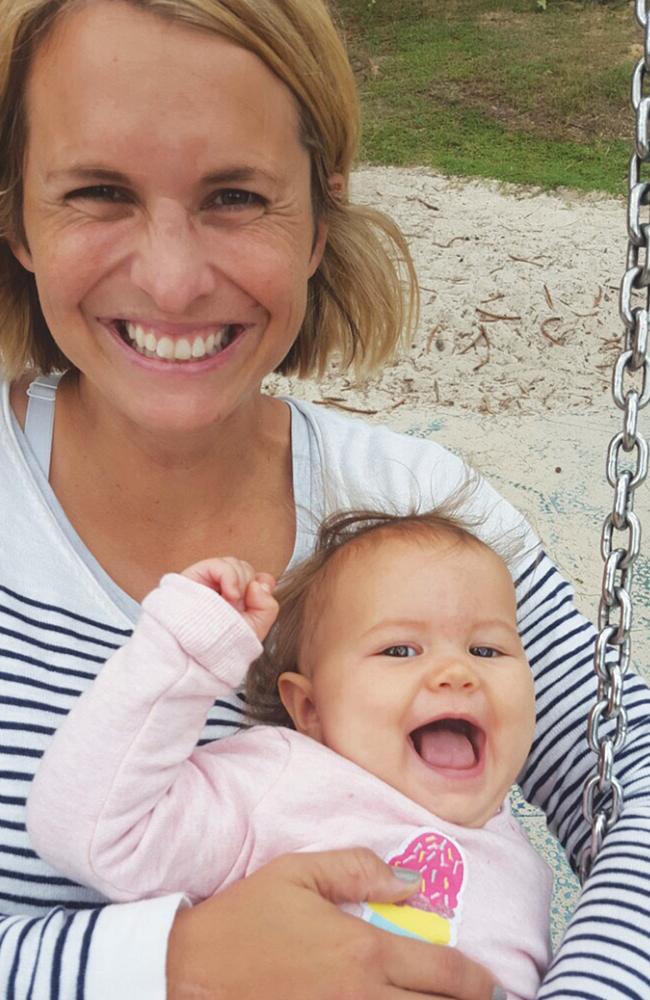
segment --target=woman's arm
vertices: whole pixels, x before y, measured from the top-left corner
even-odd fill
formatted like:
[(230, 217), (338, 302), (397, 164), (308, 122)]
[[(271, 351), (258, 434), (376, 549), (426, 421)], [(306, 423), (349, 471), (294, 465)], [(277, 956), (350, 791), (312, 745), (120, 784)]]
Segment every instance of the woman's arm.
[(121, 905), (74, 910), (58, 906), (43, 916), (33, 917), (13, 915), (0, 916), (0, 996), (5, 1000), (109, 1000), (137, 996), (138, 1000), (162, 1000), (165, 996), (167, 939), (182, 898), (178, 896)]
[[(644, 681), (632, 673), (626, 678), (624, 700), (628, 712), (629, 728), (626, 746), (616, 757), (615, 772), (624, 789), (624, 808), (616, 827), (609, 833), (538, 997), (545, 999), (575, 997), (604, 1000), (645, 999), (650, 995), (650, 952), (646, 944), (650, 938), (650, 693)], [(519, 576), (520, 630), (535, 677), (538, 732), (520, 783), (527, 798), (545, 811), (551, 831), (560, 839), (574, 868), (590, 832), (582, 816), (582, 792), (585, 778), (596, 761), (586, 742), (587, 713), (595, 701), (596, 682), (592, 664), (595, 630), (576, 610), (571, 589), (544, 555), (532, 565)]]
[(459, 1000), (499, 1000), (490, 974), (454, 950), (395, 937), (343, 913), (332, 903), (370, 898), (396, 902), (408, 895), (412, 887), (397, 880), (391, 870), (367, 850), (286, 856), (196, 907), (179, 909), (179, 896), (73, 911), (58, 907), (43, 917), (0, 916), (0, 995), (5, 1000), (192, 1000), (245, 1000), (250, 997), (278, 1000), (336, 1000), (349, 996), (357, 1000), (411, 1000), (442, 995)]
[(180, 890), (200, 899), (212, 894), (232, 871), (247, 833), (249, 813), (263, 792), (268, 771), (276, 764), (272, 751), (252, 769), (247, 759), (219, 742), (195, 751), (195, 745), (213, 701), (240, 682), (251, 659), (262, 649), (243, 617), (206, 586), (172, 574), (144, 601), (142, 615), (132, 638), (106, 662), (94, 684), (78, 701), (55, 735), (35, 776), (27, 810), (28, 831), (37, 851), (55, 868), (118, 902)]
[(193, 1000), (197, 997), (218, 1000), (381, 1000), (414, 1000), (445, 997), (449, 1000), (505, 1000), (505, 992), (494, 984), (492, 975), (454, 949), (399, 937), (344, 913), (332, 904), (371, 899), (396, 902), (407, 898), (413, 887), (397, 880), (389, 867), (366, 849), (282, 856), (204, 903), (180, 913), (171, 934), (168, 962), (169, 1000)]

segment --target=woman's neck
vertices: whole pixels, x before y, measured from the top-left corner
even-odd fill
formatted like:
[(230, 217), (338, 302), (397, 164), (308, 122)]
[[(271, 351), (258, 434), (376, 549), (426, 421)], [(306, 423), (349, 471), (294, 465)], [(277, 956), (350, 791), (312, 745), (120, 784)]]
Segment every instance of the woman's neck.
[(121, 587), (139, 600), (166, 571), (178, 570), (207, 555), (234, 554), (277, 576), (284, 569), (293, 549), (295, 525), (292, 490), (290, 411), (283, 402), (257, 394), (216, 426), (185, 433), (155, 433), (133, 426), (105, 400), (74, 379), (64, 378), (58, 390), (50, 483), (72, 525), (98, 561)]
[(212, 426), (177, 430), (155, 430), (135, 424), (84, 381), (64, 377), (58, 391), (52, 462), (52, 486), (75, 469), (93, 473), (95, 481), (105, 491), (109, 489), (118, 492), (122, 503), (137, 510), (154, 502), (161, 518), (174, 520), (180, 512), (188, 516), (209, 515), (238, 497), (243, 489), (248, 489), (252, 478), (288, 448), (290, 439), (290, 414), (286, 404), (256, 392), (242, 402), (237, 409)]

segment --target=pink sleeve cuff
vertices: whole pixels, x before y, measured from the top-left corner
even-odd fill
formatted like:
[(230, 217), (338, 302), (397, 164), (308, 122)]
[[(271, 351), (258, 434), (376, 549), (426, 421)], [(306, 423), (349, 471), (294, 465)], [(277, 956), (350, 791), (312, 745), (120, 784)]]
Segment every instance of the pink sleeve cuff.
[(236, 687), (243, 681), (249, 664), (261, 654), (262, 646), (255, 634), (239, 612), (234, 609), (213, 590), (178, 574), (166, 574), (158, 587), (143, 600), (143, 609), (172, 634), (184, 651), (212, 673), (231, 687)]

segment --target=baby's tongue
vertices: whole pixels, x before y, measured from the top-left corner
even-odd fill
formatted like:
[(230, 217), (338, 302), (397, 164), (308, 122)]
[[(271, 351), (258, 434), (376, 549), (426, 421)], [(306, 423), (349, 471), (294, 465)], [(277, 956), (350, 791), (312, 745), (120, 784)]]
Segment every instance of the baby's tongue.
[(465, 733), (447, 725), (437, 726), (421, 731), (418, 743), (419, 754), (425, 762), (435, 767), (465, 769), (473, 767), (475, 763), (475, 755), (473, 746), (469, 738)]

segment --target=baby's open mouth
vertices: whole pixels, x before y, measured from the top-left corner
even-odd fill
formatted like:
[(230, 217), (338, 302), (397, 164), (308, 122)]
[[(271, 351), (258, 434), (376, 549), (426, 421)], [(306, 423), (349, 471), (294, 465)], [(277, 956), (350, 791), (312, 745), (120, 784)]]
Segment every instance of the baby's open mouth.
[(207, 357), (212, 357), (224, 350), (243, 332), (244, 328), (241, 324), (224, 324), (209, 330), (205, 329), (199, 332), (189, 332), (184, 336), (170, 336), (152, 327), (119, 319), (115, 319), (113, 325), (123, 341), (139, 353), (144, 356), (177, 363), (199, 361)]
[(459, 770), (469, 770), (480, 763), (485, 742), (485, 735), (482, 729), (468, 720), (460, 718), (440, 718), (417, 728), (410, 733), (410, 738), (416, 752), (425, 763), (432, 767)]

